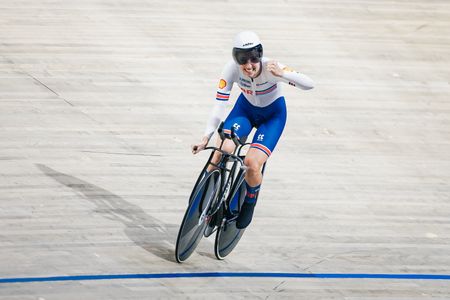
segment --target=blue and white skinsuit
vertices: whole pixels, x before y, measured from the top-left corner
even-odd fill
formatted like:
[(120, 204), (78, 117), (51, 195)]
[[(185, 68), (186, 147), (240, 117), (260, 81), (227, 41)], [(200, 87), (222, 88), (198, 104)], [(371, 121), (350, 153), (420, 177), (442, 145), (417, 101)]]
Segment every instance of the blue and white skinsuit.
[(221, 121), (225, 116), (227, 104), (233, 84), (237, 83), (242, 92), (238, 98), (233, 108), (224, 122), (224, 132), (228, 134), (233, 126), (236, 134), (241, 138), (247, 137), (254, 126), (257, 130), (252, 141), (251, 148), (255, 148), (260, 150), (270, 157), (283, 131), (286, 121), (286, 106), (280, 83), (284, 82), (295, 87), (305, 90), (313, 89), (313, 82), (310, 78), (291, 69), (279, 63), (278, 64), (283, 71), (282, 77), (274, 76), (267, 68), (268, 58), (263, 57), (260, 75), (253, 79), (243, 74), (238, 64), (231, 60), (224, 66), (216, 96), (216, 102), (206, 128), (205, 132), (205, 136), (211, 137)]

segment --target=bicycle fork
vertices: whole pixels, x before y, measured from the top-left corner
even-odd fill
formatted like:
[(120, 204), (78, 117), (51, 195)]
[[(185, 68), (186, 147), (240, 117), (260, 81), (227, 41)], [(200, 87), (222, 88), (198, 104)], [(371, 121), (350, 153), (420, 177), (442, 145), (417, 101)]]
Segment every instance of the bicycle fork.
[[(208, 211), (210, 208), (211, 203), (216, 197), (218, 186), (219, 184), (220, 186), (220, 182), (217, 182), (214, 185), (214, 191), (210, 197), (209, 197), (208, 201), (199, 218), (198, 225), (199, 226), (204, 222), (207, 216), (208, 212)], [(220, 181), (220, 176), (218, 180), (219, 181)], [(213, 214), (209, 214), (210, 216)]]

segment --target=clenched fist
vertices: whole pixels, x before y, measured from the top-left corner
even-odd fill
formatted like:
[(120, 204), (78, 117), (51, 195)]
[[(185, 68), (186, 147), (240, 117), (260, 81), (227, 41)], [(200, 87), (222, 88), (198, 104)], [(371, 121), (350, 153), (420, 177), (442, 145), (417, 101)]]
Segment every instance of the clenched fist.
[(274, 76), (281, 77), (283, 77), (282, 76), (284, 72), (280, 67), (276, 61), (269, 61), (267, 64), (267, 70), (271, 72)]

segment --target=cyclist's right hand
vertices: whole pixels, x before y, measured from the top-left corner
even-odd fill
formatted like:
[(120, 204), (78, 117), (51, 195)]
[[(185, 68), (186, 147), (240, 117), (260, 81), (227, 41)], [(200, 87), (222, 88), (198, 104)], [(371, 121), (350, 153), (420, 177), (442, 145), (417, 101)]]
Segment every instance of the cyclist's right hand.
[(207, 145), (209, 141), (209, 138), (205, 136), (200, 143), (196, 144), (191, 146), (192, 152), (194, 154), (196, 154), (206, 148)]

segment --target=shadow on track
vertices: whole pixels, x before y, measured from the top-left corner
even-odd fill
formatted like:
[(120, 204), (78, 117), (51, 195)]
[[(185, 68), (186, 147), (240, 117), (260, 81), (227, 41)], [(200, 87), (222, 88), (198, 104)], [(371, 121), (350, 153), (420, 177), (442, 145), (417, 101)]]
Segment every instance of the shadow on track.
[(119, 221), (125, 225), (125, 234), (137, 245), (149, 252), (163, 259), (171, 262), (175, 262), (174, 255), (174, 245), (170, 242), (177, 233), (178, 229), (178, 225), (167, 225), (155, 218), (145, 213), (143, 209), (102, 188), (73, 176), (62, 173), (42, 164), (35, 164), (45, 175), (83, 195), (88, 200), (97, 206), (95, 212), (99, 213), (110, 220)]

